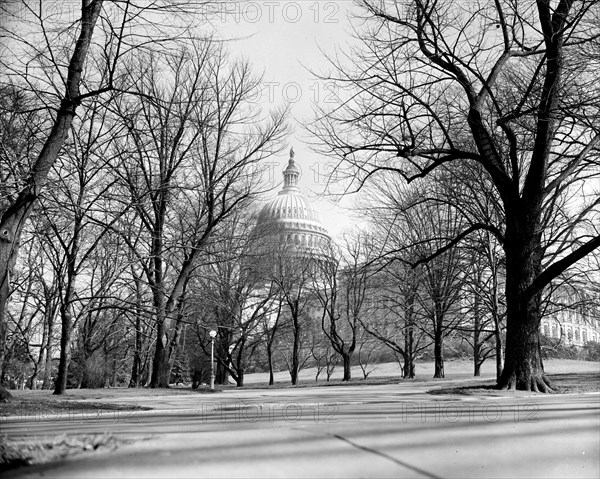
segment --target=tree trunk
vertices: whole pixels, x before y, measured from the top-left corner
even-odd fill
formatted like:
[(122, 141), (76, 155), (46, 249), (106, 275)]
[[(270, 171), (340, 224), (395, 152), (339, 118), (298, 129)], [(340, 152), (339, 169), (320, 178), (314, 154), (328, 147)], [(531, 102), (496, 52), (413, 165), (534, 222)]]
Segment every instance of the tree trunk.
[[(62, 323), (61, 334), (61, 347), (57, 383), (53, 394), (59, 395), (64, 394), (66, 390), (68, 371), (71, 358), (71, 337), (73, 326), (73, 317), (71, 309), (72, 302), (75, 294), (75, 283), (77, 276), (76, 262), (78, 257), (82, 218), (79, 214), (76, 214), (73, 226), (73, 236), (70, 247), (66, 252), (67, 265), (65, 290), (60, 307), (60, 314)], [(78, 199), (81, 200), (81, 194)]]
[(540, 295), (536, 295), (536, 297), (522, 304), (512, 305), (510, 300), (507, 310), (507, 331), (505, 364), (498, 385), (502, 389), (514, 389), (541, 392), (552, 392), (552, 383), (545, 377), (540, 349), (539, 328), (540, 321)]
[(552, 386), (549, 380), (544, 375), (542, 359), (540, 354), (539, 331), (539, 325), (531, 318), (527, 321), (518, 321), (512, 320), (509, 314), (507, 326), (507, 338), (506, 357), (503, 371), (498, 386), (503, 389), (513, 389), (541, 392), (552, 392)]
[(229, 382), (229, 372), (225, 366), (225, 365), (218, 361), (216, 365), (215, 384), (222, 385), (227, 385)]
[(247, 335), (246, 331), (242, 331), (242, 335), (238, 342), (237, 346), (236, 363), (236, 379), (235, 377), (237, 387), (242, 387), (244, 384), (244, 368), (245, 370), (244, 361), (244, 354), (245, 348), (247, 341)]
[(166, 330), (166, 326), (164, 318), (158, 320), (157, 339), (155, 353), (153, 360), (153, 367), (150, 386), (152, 388), (169, 388), (169, 374), (170, 370), (169, 365), (169, 361), (168, 348), (169, 342)]
[(242, 387), (244, 384), (244, 372), (243, 368), (240, 367), (237, 372), (236, 377), (236, 387)]
[(501, 321), (499, 313), (498, 288), (497, 271), (493, 270), (493, 293), (492, 302), (494, 325), (494, 332), (496, 363), (496, 381), (499, 381), (502, 373), (503, 365), (503, 354), (501, 330)]
[(414, 363), (415, 355), (413, 314), (414, 306), (414, 295), (411, 295), (409, 299), (409, 305), (407, 312), (406, 330), (404, 336), (404, 352), (403, 359), (404, 363), (403, 368), (403, 379), (414, 379), (415, 375), (415, 367)]
[(3, 368), (6, 352), (6, 340), (8, 329), (7, 313), (6, 311), (8, 300), (10, 293), (10, 275), (13, 270), (14, 264), (16, 260), (16, 253), (17, 247), (13, 248), (13, 244), (8, 241), (4, 241), (2, 237), (2, 232), (0, 232), (0, 381), (3, 377)]
[(272, 346), (270, 343), (267, 346), (267, 353), (269, 372), (269, 385), (273, 385), (274, 383), (273, 357)]
[(335, 361), (334, 356), (328, 356), (326, 363), (326, 381), (329, 382), (332, 375), (335, 369)]
[(136, 318), (135, 345), (132, 365), (132, 369), (131, 378), (129, 384), (129, 388), (139, 388), (140, 384), (141, 368), (141, 352), (142, 346), (141, 323), (141, 319), (140, 312), (139, 309)]
[(171, 378), (173, 368), (177, 359), (178, 354), (179, 354), (181, 338), (180, 337), (181, 322), (180, 318), (178, 318), (173, 332), (172, 339), (169, 344), (168, 349), (168, 377)]
[(230, 373), (229, 373), (227, 360), (230, 356), (229, 351), (231, 340), (231, 330), (227, 328), (224, 327), (216, 329), (218, 333), (215, 339), (215, 354), (217, 363), (216, 364), (215, 384), (221, 385), (225, 385), (229, 384)]
[(66, 305), (61, 306), (61, 319), (62, 323), (61, 328), (60, 351), (60, 355), (57, 378), (55, 388), (53, 394), (58, 395), (66, 394), (67, 384), (68, 370), (71, 358), (71, 336), (73, 327), (71, 314), (68, 310), (68, 306)]
[(445, 376), (444, 370), (443, 349), (443, 331), (442, 327), (443, 323), (443, 316), (436, 303), (434, 314), (435, 314), (434, 327), (435, 328), (434, 333), (434, 378), (444, 378)]
[(185, 298), (187, 290), (188, 280), (184, 284), (179, 301), (178, 300), (176, 308), (177, 314), (175, 324), (173, 328), (172, 338), (169, 343), (168, 348), (168, 378), (170, 379), (172, 374), (172, 370), (181, 348), (185, 346), (185, 330), (182, 338), (181, 329), (183, 324), (184, 316)]
[(299, 360), (300, 333), (300, 327), (298, 318), (297, 314), (293, 314), (293, 330), (294, 336), (293, 340), (292, 357), (292, 361), (290, 373), (292, 385), (296, 385), (298, 380)]
[(503, 368), (503, 364), (502, 359), (503, 359), (502, 340), (499, 328), (497, 328), (495, 332), (495, 343), (496, 365), (496, 380), (499, 381), (502, 373)]
[(150, 361), (150, 354), (147, 354), (144, 359), (142, 363), (142, 367), (140, 385), (143, 387), (149, 387), (151, 382), (152, 370), (152, 361)]
[(276, 316), (275, 321), (271, 327), (271, 330), (267, 332), (267, 352), (269, 368), (269, 385), (274, 385), (273, 352), (272, 350), (275, 339), (275, 336), (278, 329), (279, 322), (281, 315), (283, 304), (283, 299), (279, 297), (277, 312)]
[(169, 364), (169, 333), (170, 327), (168, 315), (165, 308), (164, 287), (164, 276), (162, 254), (163, 249), (162, 234), (162, 219), (153, 233), (154, 237), (152, 241), (152, 245), (151, 250), (154, 257), (153, 262), (152, 272), (150, 276), (154, 311), (156, 315), (157, 332), (155, 349), (150, 385), (151, 388), (168, 388), (170, 379), (169, 375), (170, 371)]
[(474, 345), (473, 359), (474, 373), (474, 377), (478, 377), (482, 374), (480, 373), (482, 364), (481, 357), (481, 346), (478, 341)]
[(28, 385), (29, 389), (34, 390), (39, 389), (37, 388), (38, 384), (38, 380), (41, 369), (40, 370), (42, 362), (43, 364), (45, 353), (43, 355), (40, 351), (39, 361), (36, 362), (34, 366), (34, 371), (32, 375), (30, 377), (28, 381)]
[(94, 380), (96, 379), (93, 375), (91, 370), (94, 365), (90, 354), (83, 351), (82, 358), (82, 374), (80, 383), (78, 388), (85, 389), (91, 389), (103, 386), (101, 383), (100, 385)]
[(53, 355), (53, 345), (52, 341), (53, 323), (53, 319), (52, 322), (48, 324), (48, 341), (46, 351), (42, 389), (52, 389), (52, 377)]
[(343, 377), (342, 381), (351, 381), (351, 355), (348, 353), (344, 353), (342, 354), (343, 364)]
[[(140, 372), (141, 360), (140, 355), (138, 350), (135, 350), (132, 365), (132, 371), (130, 380), (129, 384), (129, 388), (139, 388), (140, 384)], [(136, 342), (137, 344), (137, 337)]]
[(37, 389), (37, 385), (38, 379), (40, 375), (44, 370), (47, 362), (47, 356), (48, 352), (47, 350), (49, 338), (48, 337), (48, 330), (46, 320), (43, 324), (43, 329), (41, 345), (37, 362), (36, 360), (35, 368), (34, 372), (30, 379), (29, 383), (32, 390)]
[(297, 356), (293, 356), (292, 361), (292, 366), (290, 372), (291, 382), (292, 386), (297, 384), (298, 376), (298, 365)]
[(112, 359), (112, 375), (111, 379), (112, 383), (111, 382), (111, 387), (117, 387), (118, 385), (118, 379), (117, 381), (118, 373), (118, 363), (116, 355), (116, 352), (113, 352), (114, 355)]
[[(475, 292), (474, 303), (474, 317), (473, 340), (473, 354), (474, 376), (479, 378), (482, 361), (481, 360), (481, 351), (482, 347), (481, 340), (481, 329), (482, 327), (480, 313), (480, 297), (477, 291)], [(482, 284), (481, 274), (478, 274), (477, 281), (478, 284)]]
[[(67, 275), (65, 291), (60, 308), (61, 326), (60, 356), (57, 379), (54, 392), (55, 395), (61, 395), (66, 393), (67, 385), (68, 370), (71, 358), (71, 338), (73, 327), (73, 317), (71, 311), (71, 305), (74, 294), (74, 285), (76, 277), (75, 264), (78, 246), (77, 236), (75, 236), (72, 243), (71, 249), (68, 255)], [(74, 225), (74, 231), (78, 231), (78, 225)]]
[(135, 269), (132, 265), (131, 272), (134, 279), (135, 289), (135, 312), (136, 316), (135, 327), (134, 352), (132, 366), (131, 378), (129, 384), (129, 388), (139, 388), (141, 383), (142, 355), (142, 348), (143, 344), (142, 335), (142, 321), (141, 317), (143, 312), (142, 301), (141, 279), (136, 273)]
[(444, 370), (443, 347), (443, 338), (440, 330), (436, 330), (434, 341), (434, 359), (435, 365), (434, 374), (433, 378), (444, 378), (445, 376)]
[(403, 379), (414, 379), (415, 375), (415, 368), (412, 354), (407, 352), (403, 356)]
[[(505, 364), (497, 386), (502, 389), (514, 389), (541, 392), (552, 392), (552, 385), (545, 375), (540, 350), (539, 328), (540, 324), (542, 291), (531, 294), (526, 290), (541, 271), (542, 248), (540, 235), (528, 234), (528, 229), (535, 230), (537, 223), (532, 220), (527, 222), (521, 217), (519, 225), (526, 224), (525, 232), (511, 224), (507, 224), (506, 244), (511, 246), (506, 248), (506, 284), (507, 318)], [(522, 238), (534, 238), (526, 242)], [(530, 210), (525, 213), (535, 216)]]
[[(215, 357), (216, 363), (215, 380), (215, 384), (220, 385), (225, 385), (229, 384), (230, 373), (228, 369), (229, 364), (227, 362), (230, 355), (229, 351), (231, 344), (232, 333), (230, 327), (217, 327), (217, 335), (215, 339)], [(226, 324), (228, 321), (222, 320), (219, 324)]]

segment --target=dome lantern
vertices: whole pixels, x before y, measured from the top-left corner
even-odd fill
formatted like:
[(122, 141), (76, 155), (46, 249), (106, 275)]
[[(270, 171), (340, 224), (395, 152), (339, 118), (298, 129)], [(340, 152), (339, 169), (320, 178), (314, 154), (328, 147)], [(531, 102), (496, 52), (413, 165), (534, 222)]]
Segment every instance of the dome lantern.
[(290, 150), (290, 155), (288, 164), (287, 168), (283, 171), (284, 181), (284, 185), (283, 190), (278, 194), (286, 194), (288, 191), (293, 190), (298, 191), (298, 181), (300, 174), (299, 169), (296, 167), (294, 159), (295, 154), (292, 146)]

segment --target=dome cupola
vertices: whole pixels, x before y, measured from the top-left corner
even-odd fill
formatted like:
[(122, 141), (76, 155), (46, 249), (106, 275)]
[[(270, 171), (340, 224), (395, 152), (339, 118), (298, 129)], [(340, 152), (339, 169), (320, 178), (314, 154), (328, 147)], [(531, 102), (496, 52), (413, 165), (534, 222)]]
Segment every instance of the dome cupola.
[(284, 185), (283, 189), (279, 193), (279, 195), (287, 194), (287, 192), (293, 190), (298, 192), (298, 181), (300, 174), (300, 170), (296, 167), (294, 159), (295, 154), (293, 148), (291, 148), (289, 160), (287, 168), (283, 171), (284, 181)]
[(287, 167), (283, 171), (283, 187), (276, 197), (263, 206), (258, 216), (255, 234), (260, 240), (263, 245), (269, 245), (268, 247), (288, 245), (297, 250), (301, 249), (305, 253), (315, 252), (321, 254), (329, 247), (331, 239), (326, 229), (321, 222), (319, 213), (300, 190), (298, 184), (301, 173), (294, 160), (295, 154), (292, 147)]

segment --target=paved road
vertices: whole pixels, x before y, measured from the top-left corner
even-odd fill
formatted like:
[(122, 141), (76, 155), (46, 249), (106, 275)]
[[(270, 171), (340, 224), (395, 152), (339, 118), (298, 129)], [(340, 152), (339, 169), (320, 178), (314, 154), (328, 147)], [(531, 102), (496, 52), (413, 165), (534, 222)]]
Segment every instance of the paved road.
[(121, 437), (152, 437), (104, 454), (94, 454), (52, 464), (13, 471), (12, 477), (82, 478), (87, 477), (369, 477), (421, 478), (446, 477), (600, 477), (600, 396), (596, 394), (564, 395), (537, 395), (435, 396), (424, 393), (433, 386), (427, 383), (410, 383), (397, 385), (354, 386), (273, 390), (230, 390), (212, 395), (189, 395), (119, 398), (118, 403), (129, 402), (155, 407), (153, 411), (76, 414), (25, 420), (17, 418), (0, 422), (1, 433), (13, 438), (65, 434), (110, 432)]

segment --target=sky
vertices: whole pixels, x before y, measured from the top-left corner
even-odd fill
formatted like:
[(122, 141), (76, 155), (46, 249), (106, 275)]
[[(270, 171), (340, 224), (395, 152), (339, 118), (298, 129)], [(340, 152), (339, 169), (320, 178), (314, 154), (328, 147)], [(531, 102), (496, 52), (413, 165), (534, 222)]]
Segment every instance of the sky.
[(290, 136), (285, 153), (274, 161), (273, 169), (276, 183), (281, 181), (281, 172), (287, 164), (289, 148), (294, 147), (296, 164), (302, 171), (300, 187), (318, 209), (325, 225), (334, 237), (350, 225), (347, 206), (351, 203), (351, 199), (344, 199), (341, 206), (322, 196), (328, 173), (327, 160), (312, 151), (306, 141), (308, 137), (303, 125), (314, 120), (313, 106), (333, 102), (335, 92), (331, 83), (318, 80), (313, 73), (321, 74), (329, 72), (329, 64), (325, 54), (332, 54), (337, 49), (344, 49), (352, 40), (350, 13), (356, 8), (351, 0), (331, 1), (323, 0), (276, 1), (260, 0), (218, 5), (216, 14), (211, 16), (211, 22), (221, 38), (232, 39), (229, 48), (232, 53), (248, 59), (255, 73), (264, 75), (265, 89), (258, 102), (265, 107), (289, 105), (291, 109), (293, 132)]
[[(228, 41), (229, 50), (234, 56), (248, 59), (255, 74), (262, 74), (265, 88), (260, 98), (254, 99), (260, 107), (276, 108), (286, 105), (290, 106), (292, 131), (284, 152), (269, 165), (274, 174), (274, 186), (282, 181), (281, 171), (287, 166), (289, 148), (294, 147), (296, 164), (301, 169), (300, 187), (321, 213), (323, 222), (334, 238), (352, 222), (347, 209), (353, 200), (347, 197), (341, 201), (343, 207), (322, 195), (328, 178), (328, 159), (318, 155), (310, 149), (308, 132), (302, 126), (315, 120), (314, 105), (324, 106), (328, 103), (335, 103), (333, 83), (316, 79), (313, 72), (324, 75), (331, 69), (325, 54), (335, 53), (336, 49), (345, 49), (352, 40), (351, 13), (357, 10), (353, 0), (260, 0), (220, 1), (207, 8), (206, 22), (200, 22), (207, 26), (211, 25), (217, 36)], [(43, 4), (45, 15), (63, 18), (76, 18), (80, 12), (80, 0), (49, 0)], [(17, 15), (30, 20), (31, 13), (19, 2), (13, 2)]]

